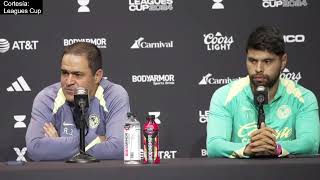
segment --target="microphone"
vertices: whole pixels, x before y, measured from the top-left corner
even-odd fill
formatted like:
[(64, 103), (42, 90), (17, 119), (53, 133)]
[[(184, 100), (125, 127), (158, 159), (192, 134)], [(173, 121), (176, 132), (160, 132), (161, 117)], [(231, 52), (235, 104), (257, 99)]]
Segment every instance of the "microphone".
[(263, 86), (258, 86), (256, 89), (255, 93), (254, 94), (254, 99), (256, 104), (260, 106), (260, 105), (267, 104), (268, 102), (268, 93), (267, 88), (266, 88)]
[(262, 121), (263, 122), (265, 122), (265, 116), (264, 112), (263, 105), (268, 103), (268, 93), (267, 88), (266, 88), (263, 86), (258, 86), (255, 91), (254, 94), (254, 100), (256, 105), (258, 105), (258, 121), (257, 125), (259, 130), (261, 126)]
[(86, 110), (84, 109), (89, 107), (89, 99), (88, 90), (82, 87), (78, 87), (75, 89), (74, 96), (74, 103), (75, 107), (80, 109), (83, 113), (84, 111)]
[[(89, 106), (89, 99), (88, 90), (82, 87), (77, 87), (74, 92), (74, 106), (75, 106), (73, 114), (74, 120), (77, 128), (80, 129), (79, 134), (79, 154), (66, 161), (66, 162), (71, 163), (83, 163), (94, 162), (98, 162), (98, 160), (92, 156), (86, 153), (85, 148), (85, 137), (87, 134), (89, 129), (87, 123), (86, 111)], [(88, 131), (85, 133), (86, 129)]]

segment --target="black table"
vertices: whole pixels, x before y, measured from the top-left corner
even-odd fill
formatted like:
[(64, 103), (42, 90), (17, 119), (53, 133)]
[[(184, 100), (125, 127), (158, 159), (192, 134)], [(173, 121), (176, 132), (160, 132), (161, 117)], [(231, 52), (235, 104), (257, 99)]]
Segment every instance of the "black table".
[(73, 180), (122, 180), (126, 179), (149, 180), (167, 180), (171, 179), (196, 180), (210, 180), (214, 179), (221, 180), (231, 179), (236, 180), (242, 179), (249, 180), (257, 179), (261, 180), (265, 179), (268, 180), (279, 179), (284, 180), (301, 179), (306, 180), (315, 179), (320, 180), (320, 158), (294, 158), (272, 159), (225, 159), (219, 158), (215, 159), (203, 158), (180, 158), (169, 160), (162, 160), (161, 164), (155, 165), (150, 164), (132, 165), (124, 165), (122, 160), (107, 160), (91, 164), (69, 164), (62, 162), (29, 162), (22, 166), (9, 166), (4, 162), (0, 163), (0, 179), (3, 180), (60, 180), (64, 179)]

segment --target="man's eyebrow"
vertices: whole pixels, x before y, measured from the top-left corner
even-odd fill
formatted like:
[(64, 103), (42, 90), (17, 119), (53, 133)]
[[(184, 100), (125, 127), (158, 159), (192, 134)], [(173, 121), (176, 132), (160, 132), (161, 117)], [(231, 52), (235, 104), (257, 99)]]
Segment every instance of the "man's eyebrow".
[(77, 74), (82, 72), (79, 71), (70, 71), (63, 69), (61, 69), (61, 72), (66, 72), (72, 74)]
[(261, 59), (257, 59), (252, 57), (248, 57), (249, 60), (255, 60), (259, 61), (270, 60), (274, 60), (275, 58), (270, 57)]

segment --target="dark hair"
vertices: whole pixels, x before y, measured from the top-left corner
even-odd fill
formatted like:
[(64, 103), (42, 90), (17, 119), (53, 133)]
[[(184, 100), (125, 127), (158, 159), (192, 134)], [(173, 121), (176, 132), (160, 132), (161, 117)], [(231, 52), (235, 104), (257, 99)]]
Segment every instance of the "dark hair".
[(250, 35), (247, 42), (246, 53), (249, 49), (253, 49), (267, 51), (275, 54), (279, 56), (281, 56), (286, 53), (285, 52), (285, 45), (283, 37), (283, 35), (277, 27), (267, 26), (260, 26), (255, 29)]
[(64, 49), (62, 57), (67, 54), (70, 54), (82, 56), (86, 56), (86, 57), (88, 61), (89, 68), (91, 69), (93, 75), (97, 70), (102, 68), (102, 61), (101, 52), (99, 48), (95, 45), (90, 43), (84, 42), (77, 42), (68, 46)]

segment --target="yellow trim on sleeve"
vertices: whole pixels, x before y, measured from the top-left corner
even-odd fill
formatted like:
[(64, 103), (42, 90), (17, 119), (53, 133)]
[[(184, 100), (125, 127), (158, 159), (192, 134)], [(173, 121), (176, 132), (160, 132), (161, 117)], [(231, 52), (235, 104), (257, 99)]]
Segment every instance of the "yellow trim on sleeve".
[(248, 85), (250, 84), (249, 76), (246, 76), (246, 77), (239, 79), (239, 80), (234, 82), (231, 87), (229, 91), (226, 99), (224, 105), (226, 105), (236, 96)]
[(66, 99), (63, 93), (62, 88), (60, 88), (54, 101), (53, 114), (55, 114), (61, 106), (65, 103)]
[(106, 106), (106, 100), (105, 102), (103, 91), (104, 93), (104, 89), (99, 85), (96, 91), (95, 96), (99, 101), (99, 103), (104, 109), (104, 111), (108, 112), (108, 110)]
[(301, 91), (297, 88), (296, 87), (295, 83), (292, 80), (284, 79), (281, 78), (280, 81), (284, 86), (288, 94), (292, 94), (294, 96), (302, 103), (304, 103), (304, 99), (303, 99)]

